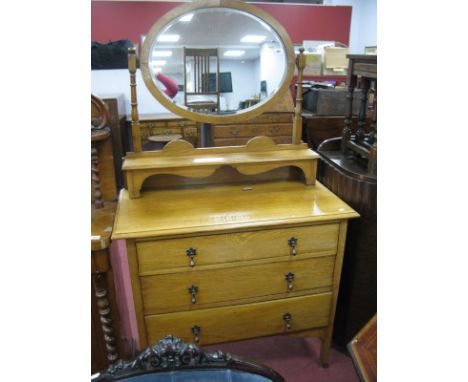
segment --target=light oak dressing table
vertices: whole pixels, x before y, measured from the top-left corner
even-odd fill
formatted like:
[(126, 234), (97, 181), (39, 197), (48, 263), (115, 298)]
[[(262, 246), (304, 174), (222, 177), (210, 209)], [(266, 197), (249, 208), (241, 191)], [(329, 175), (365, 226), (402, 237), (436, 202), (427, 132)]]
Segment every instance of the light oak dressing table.
[[(129, 66), (132, 94), (132, 128), (134, 152), (127, 153), (123, 166), (127, 187), (120, 192), (112, 239), (124, 241), (121, 266), (128, 267), (131, 288), (127, 285), (128, 320), (133, 322), (133, 329), (126, 336), (134, 336), (140, 348), (151, 345), (166, 335), (175, 335), (183, 340), (204, 345), (284, 333), (318, 337), (323, 339), (320, 358), (324, 366), (328, 366), (334, 315), (342, 265), (348, 219), (358, 217), (357, 213), (322, 185), (315, 181), (318, 155), (300, 141), (302, 125), (300, 95), (294, 117), (292, 144), (276, 144), (272, 138), (259, 136), (251, 139), (245, 146), (232, 147), (196, 148), (184, 140), (171, 141), (159, 152), (142, 152), (135, 80), (136, 54), (135, 49), (129, 51)], [(295, 59), (291, 42), (285, 30), (267, 13), (251, 5), (239, 1), (207, 0), (185, 4), (171, 11), (154, 25), (146, 37), (140, 59), (142, 74), (148, 88), (158, 101), (174, 113), (199, 122), (220, 124), (241, 122), (259, 115), (274, 103), (284, 98), (293, 76)], [(168, 50), (166, 46), (158, 42), (158, 36), (177, 32), (181, 20), (190, 13), (192, 22), (210, 15), (214, 25), (229, 25), (222, 17), (257, 24), (257, 34), (269, 34), (268, 44), (273, 41), (282, 53), (283, 71), (278, 73), (280, 80), (267, 100), (231, 115), (220, 115), (216, 111), (194, 112), (166, 97), (156, 81), (151, 58), (158, 49)], [(297, 60), (300, 84), (305, 61), (302, 51)], [(179, 45), (187, 44), (184, 34)], [(220, 40), (218, 49), (227, 49)], [(125, 286), (120, 286), (121, 293), (125, 295)]]

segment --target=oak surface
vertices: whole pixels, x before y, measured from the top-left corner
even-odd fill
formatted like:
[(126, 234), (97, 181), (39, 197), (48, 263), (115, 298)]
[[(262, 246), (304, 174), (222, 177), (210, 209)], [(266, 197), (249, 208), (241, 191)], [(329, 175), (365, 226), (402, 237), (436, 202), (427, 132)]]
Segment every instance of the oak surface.
[[(286, 297), (292, 292), (314, 289), (320, 287), (331, 287), (333, 280), (334, 256), (323, 257), (301, 260), (292, 259), (285, 261), (257, 265), (230, 267), (222, 267), (211, 270), (201, 270), (151, 276), (140, 278), (143, 300), (145, 301), (144, 314), (152, 314), (170, 312), (182, 310), (196, 310), (214, 303), (225, 302), (232, 303), (237, 300), (258, 297), (265, 299), (272, 299), (271, 295)], [(188, 290), (193, 285), (197, 287), (194, 304), (191, 300), (191, 295)], [(289, 291), (286, 276), (290, 272), (294, 279), (290, 282), (292, 287)]]
[(186, 253), (189, 248), (195, 248), (197, 253), (194, 268), (198, 269), (216, 265), (234, 264), (240, 261), (250, 261), (264, 259), (268, 261), (289, 258), (292, 251), (287, 241), (292, 237), (297, 238), (296, 258), (300, 259), (307, 255), (317, 256), (336, 255), (337, 248), (339, 227), (339, 223), (331, 223), (304, 227), (298, 227), (223, 234), (163, 240), (137, 241), (138, 262), (140, 275), (145, 275), (163, 272), (166, 273), (170, 270), (186, 271), (191, 269), (190, 260)]
[(121, 190), (118, 210), (112, 235), (113, 239), (164, 237), (183, 234), (213, 233), (226, 231), (258, 229), (277, 226), (300, 225), (308, 223), (336, 221), (358, 217), (357, 213), (317, 181), (314, 187), (309, 187), (300, 181), (283, 181), (258, 184), (205, 186), (172, 190), (147, 191), (138, 199), (130, 199), (128, 191)]
[[(172, 333), (183, 340), (193, 342), (194, 338), (191, 328), (195, 325), (200, 326), (200, 344), (211, 344), (270, 335), (274, 334), (299, 331), (311, 328), (319, 328), (327, 325), (328, 319), (328, 312), (331, 302), (331, 292), (314, 295), (250, 304), (186, 312), (146, 316), (145, 321), (147, 329), (147, 342), (151, 343), (166, 333)], [(291, 324), (291, 329), (287, 329), (283, 314), (290, 313), (292, 317)]]

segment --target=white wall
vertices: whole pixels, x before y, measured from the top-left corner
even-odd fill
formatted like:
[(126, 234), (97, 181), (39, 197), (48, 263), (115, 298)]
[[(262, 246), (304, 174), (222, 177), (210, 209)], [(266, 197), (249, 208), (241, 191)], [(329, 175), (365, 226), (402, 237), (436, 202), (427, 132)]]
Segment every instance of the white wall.
[(263, 82), (264, 79), (267, 83), (267, 95), (269, 96), (275, 92), (279, 86), (283, 76), (277, 74), (279, 73), (284, 73), (285, 69), (285, 64), (284, 53), (282, 50), (278, 51), (279, 45), (275, 45), (270, 42), (262, 44), (260, 52), (260, 77)]
[[(244, 60), (244, 64), (237, 60), (220, 60), (220, 71), (225, 72), (231, 72), (233, 89), (233, 93), (221, 93), (221, 98), (225, 99), (221, 103), (222, 109), (237, 109), (240, 101), (253, 97), (259, 90), (259, 82), (255, 78), (255, 65), (254, 60)], [(91, 92), (96, 95), (102, 97), (109, 94), (123, 94), (125, 98), (125, 111), (127, 115), (131, 115), (130, 94), (130, 76), (127, 69), (115, 69), (111, 70), (91, 70)], [(163, 107), (153, 96), (148, 90), (142, 78), (140, 70), (137, 70), (136, 76), (137, 88), (138, 110), (140, 114), (159, 113), (170, 113), (170, 111)], [(183, 103), (183, 92), (179, 92), (174, 99), (177, 103)], [(174, 74), (168, 74), (178, 82), (183, 83), (183, 79)]]
[[(114, 69), (110, 70), (91, 70), (91, 92), (96, 95), (102, 97), (108, 94), (113, 94), (120, 93), (124, 95), (125, 99), (125, 111), (127, 115), (131, 115), (130, 94), (130, 77), (128, 69)], [(137, 90), (138, 110), (140, 114), (155, 113), (168, 113), (170, 112), (158, 102), (147, 89), (145, 84), (142, 78), (140, 70), (138, 68), (136, 75)]]
[(243, 62), (238, 60), (220, 60), (220, 72), (231, 72), (233, 92), (231, 93), (221, 93), (221, 96), (225, 98), (227, 105), (227, 109), (231, 110), (238, 109), (240, 101), (251, 98), (259, 92), (260, 83), (255, 81), (255, 64), (254, 60), (243, 60)]
[(354, 54), (363, 54), (366, 46), (377, 46), (377, 0), (325, 0), (323, 5), (333, 5), (337, 6), (341, 5), (346, 6), (352, 6), (352, 14), (350, 36), (349, 53)]

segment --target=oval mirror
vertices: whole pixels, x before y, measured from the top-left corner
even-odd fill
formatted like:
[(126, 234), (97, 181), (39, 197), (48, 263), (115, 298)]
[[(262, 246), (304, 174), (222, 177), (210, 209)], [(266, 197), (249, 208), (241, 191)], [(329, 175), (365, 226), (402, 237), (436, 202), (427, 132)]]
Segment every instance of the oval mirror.
[(247, 119), (260, 114), (286, 91), (289, 91), (294, 69), (294, 54), (291, 42), (283, 27), (267, 13), (251, 5), (237, 1), (207, 0), (199, 2), (189, 3), (176, 8), (167, 14), (154, 25), (146, 37), (142, 51), (140, 64), (144, 81), (150, 91), (162, 105), (174, 113), (193, 120), (210, 123), (234, 122)]

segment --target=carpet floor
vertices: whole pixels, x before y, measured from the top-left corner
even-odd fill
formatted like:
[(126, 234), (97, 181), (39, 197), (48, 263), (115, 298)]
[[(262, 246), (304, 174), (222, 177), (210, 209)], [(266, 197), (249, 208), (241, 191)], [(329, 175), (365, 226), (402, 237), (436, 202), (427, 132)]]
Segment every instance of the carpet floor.
[(219, 350), (258, 361), (270, 367), (282, 375), (287, 382), (359, 382), (352, 360), (348, 355), (337, 350), (332, 347), (330, 359), (330, 367), (326, 369), (322, 368), (319, 363), (320, 346), (321, 341), (315, 338), (304, 338), (288, 336), (273, 336), (263, 338), (209, 346), (203, 347), (207, 350), (212, 351)]

